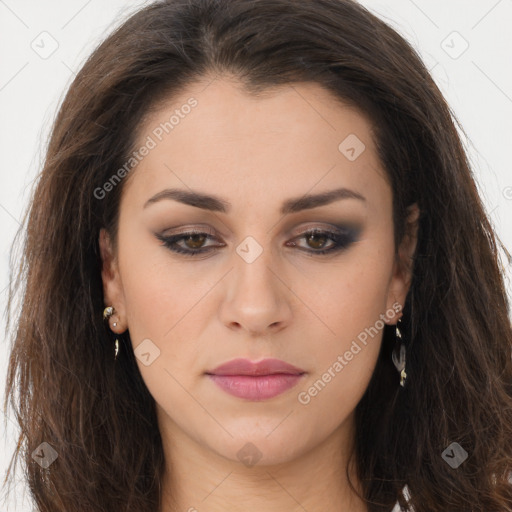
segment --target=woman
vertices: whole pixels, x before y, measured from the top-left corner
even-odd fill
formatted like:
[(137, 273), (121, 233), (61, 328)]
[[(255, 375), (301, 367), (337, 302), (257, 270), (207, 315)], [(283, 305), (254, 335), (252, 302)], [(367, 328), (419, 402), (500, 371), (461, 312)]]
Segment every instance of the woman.
[(234, 0), (170, 0), (154, 3), (132, 16), (94, 52), (72, 83), (55, 122), (45, 163), (29, 211), (22, 264), (15, 284), (23, 290), (21, 311), (17, 318), (7, 390), (21, 427), (20, 449), (31, 491), (39, 511), (340, 511), (390, 511), (395, 505), (418, 512), (512, 510), (512, 336), (497, 240), (480, 199), (449, 108), (415, 51), (396, 32), (352, 0)]

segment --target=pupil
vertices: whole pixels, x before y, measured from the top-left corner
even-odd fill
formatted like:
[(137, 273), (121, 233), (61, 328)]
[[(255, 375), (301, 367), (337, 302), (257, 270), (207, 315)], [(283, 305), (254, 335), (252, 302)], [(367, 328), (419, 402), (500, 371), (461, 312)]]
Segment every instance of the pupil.
[(197, 248), (201, 246), (203, 242), (204, 236), (205, 235), (196, 234), (195, 235), (191, 235), (187, 237), (187, 240), (190, 241), (192, 240), (192, 248)]
[[(314, 243), (316, 238), (317, 242), (319, 238), (321, 240), (324, 239), (325, 241), (325, 236), (320, 234), (316, 234), (316, 233), (309, 236), (310, 240), (312, 237)], [(314, 248), (319, 248), (323, 246), (324, 244), (325, 243), (320, 243), (319, 246), (314, 246)]]

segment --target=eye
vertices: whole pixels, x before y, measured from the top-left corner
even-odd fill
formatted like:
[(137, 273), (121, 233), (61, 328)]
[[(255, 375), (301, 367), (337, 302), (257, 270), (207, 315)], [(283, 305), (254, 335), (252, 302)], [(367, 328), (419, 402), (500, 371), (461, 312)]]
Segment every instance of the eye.
[[(174, 252), (190, 256), (194, 256), (207, 253), (213, 250), (215, 247), (207, 247), (206, 249), (202, 247), (205, 241), (214, 239), (216, 238), (208, 233), (197, 231), (189, 231), (191, 232), (182, 233), (175, 235), (168, 236), (160, 235), (156, 235), (159, 240), (169, 249)], [(183, 245), (179, 245), (180, 243), (185, 244), (185, 248)]]
[[(293, 240), (305, 240), (309, 248), (303, 248), (293, 241), (288, 243), (289, 246), (298, 247), (312, 255), (322, 255), (329, 254), (341, 251), (349, 247), (352, 243), (356, 241), (358, 237), (357, 231), (353, 229), (339, 228), (335, 231), (325, 230), (315, 228), (304, 233)], [(329, 241), (331, 242), (329, 246)]]
[[(330, 254), (344, 250), (357, 240), (358, 236), (358, 231), (350, 228), (338, 228), (334, 231), (315, 228), (305, 232), (286, 244), (291, 247), (296, 247), (312, 256)], [(210, 246), (203, 246), (209, 240), (216, 240), (216, 237), (209, 233), (200, 231), (191, 231), (189, 232), (168, 236), (157, 234), (156, 236), (162, 243), (166, 247), (173, 252), (189, 256), (196, 256), (208, 253), (220, 247), (224, 247), (226, 244), (221, 244)], [(309, 247), (301, 246), (294, 241), (304, 239)]]

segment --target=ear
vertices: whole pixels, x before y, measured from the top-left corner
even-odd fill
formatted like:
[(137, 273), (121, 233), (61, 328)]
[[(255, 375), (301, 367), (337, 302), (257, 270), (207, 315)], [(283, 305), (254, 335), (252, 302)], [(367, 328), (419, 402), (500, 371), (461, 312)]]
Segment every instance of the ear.
[[(103, 293), (105, 302), (105, 306), (113, 306), (115, 311), (109, 320), (109, 324), (112, 331), (120, 334), (127, 329), (127, 323), (124, 296), (121, 278), (119, 271), (118, 262), (110, 236), (105, 229), (101, 229), (99, 236), (99, 247), (102, 264), (101, 269), (101, 274), (103, 285)], [(114, 321), (117, 325), (113, 326)]]
[[(412, 276), (414, 261), (414, 256), (417, 244), (418, 231), (420, 211), (416, 202), (407, 208), (408, 213), (404, 235), (399, 247), (397, 258), (394, 265), (392, 278), (388, 289), (387, 308), (397, 310), (397, 302), (400, 306), (400, 312), (404, 307), (406, 298), (409, 291), (412, 280)], [(390, 320), (391, 325), (395, 324), (402, 313), (399, 313), (394, 322)]]

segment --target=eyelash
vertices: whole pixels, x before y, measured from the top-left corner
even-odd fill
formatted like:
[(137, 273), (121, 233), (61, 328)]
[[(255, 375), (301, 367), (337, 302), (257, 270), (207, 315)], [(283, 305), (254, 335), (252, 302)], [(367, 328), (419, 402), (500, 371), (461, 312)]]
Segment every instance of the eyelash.
[[(333, 254), (348, 248), (357, 238), (357, 233), (347, 230), (341, 230), (337, 232), (326, 230), (322, 230), (314, 228), (295, 238), (294, 240), (304, 238), (313, 235), (325, 236), (336, 244), (329, 249), (311, 250), (300, 248), (299, 250), (307, 253), (311, 256), (320, 255)], [(180, 241), (198, 235), (206, 235), (207, 239), (215, 238), (208, 233), (198, 231), (192, 231), (176, 235), (166, 236), (157, 234), (156, 236), (162, 243), (166, 247), (173, 252), (192, 257), (208, 253), (219, 247), (212, 247), (204, 249), (199, 249), (195, 250), (185, 249), (176, 245)], [(292, 245), (297, 247), (297, 244)]]

